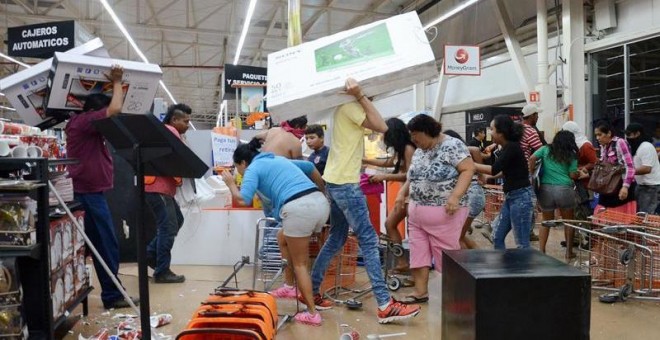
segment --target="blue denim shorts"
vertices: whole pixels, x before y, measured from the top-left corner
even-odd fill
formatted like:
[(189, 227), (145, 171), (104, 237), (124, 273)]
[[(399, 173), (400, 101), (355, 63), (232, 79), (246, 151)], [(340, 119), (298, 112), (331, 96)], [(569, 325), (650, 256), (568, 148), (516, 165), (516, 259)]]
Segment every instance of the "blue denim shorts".
[(542, 211), (552, 211), (556, 209), (574, 209), (576, 206), (576, 192), (572, 186), (558, 185), (542, 184), (540, 190), (538, 198), (538, 203), (540, 206)]
[(469, 207), (468, 217), (473, 218), (477, 217), (484, 209), (485, 205), (485, 195), (482, 187), (477, 183), (473, 182), (468, 189), (467, 193), (468, 199), (468, 209)]

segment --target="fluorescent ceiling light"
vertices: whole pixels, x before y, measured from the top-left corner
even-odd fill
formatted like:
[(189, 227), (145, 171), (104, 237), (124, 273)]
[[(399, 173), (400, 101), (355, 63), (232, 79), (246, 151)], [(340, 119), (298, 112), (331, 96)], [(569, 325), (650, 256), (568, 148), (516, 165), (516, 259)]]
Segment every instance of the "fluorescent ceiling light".
[[(148, 59), (140, 49), (116, 14), (112, 8), (108, 3), (107, 0), (99, 0), (111, 17), (115, 23), (118, 28), (123, 34), (143, 62), (149, 63)], [(166, 93), (174, 104), (178, 103), (177, 102), (162, 80), (160, 82), (161, 86)]]
[(0, 109), (2, 109), (10, 111), (16, 111), (16, 109), (10, 107), (4, 106), (0, 106)]
[(249, 25), (255, 9), (257, 0), (250, 0), (248, 8), (247, 15), (243, 27), (233, 62), (233, 65), (237, 65), (243, 45), (249, 28)]
[(0, 96), (5, 96), (5, 94), (4, 93), (0, 93)]
[(7, 60), (15, 63), (24, 67), (28, 68), (31, 66), (27, 64), (19, 61), (15, 59), (0, 52), (0, 57), (1, 57)]
[(470, 6), (478, 2), (480, 0), (469, 0), (459, 5), (442, 15), (431, 22), (424, 26), (424, 29), (428, 29), (428, 28), (436, 25), (446, 20), (460, 12)]

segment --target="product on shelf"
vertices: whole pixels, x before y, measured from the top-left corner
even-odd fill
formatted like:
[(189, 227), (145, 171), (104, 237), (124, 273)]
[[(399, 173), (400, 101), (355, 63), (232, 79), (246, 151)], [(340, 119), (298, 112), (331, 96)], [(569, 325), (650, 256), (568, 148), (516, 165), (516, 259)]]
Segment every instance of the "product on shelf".
[(89, 274), (88, 269), (86, 263), (85, 249), (81, 247), (80, 251), (77, 252), (73, 262), (74, 268), (74, 286), (76, 294), (77, 295), (82, 291), (89, 287)]
[(341, 104), (356, 100), (352, 97), (340, 94), (344, 88), (346, 78), (352, 77), (359, 81), (366, 95), (372, 96), (403, 88), (436, 76), (437, 69), (434, 55), (418, 16), (414, 11), (341, 32), (272, 53), (268, 54), (268, 84), (267, 88), (268, 110), (275, 123), (313, 112), (328, 110)]
[[(72, 224), (73, 228), (74, 242), (74, 251), (78, 252), (85, 244), (84, 238), (83, 234), (78, 230), (79, 229)], [(79, 226), (84, 229), (84, 211), (80, 210), (74, 212), (73, 213), (77, 220)]]
[(71, 220), (66, 216), (62, 218), (61, 226), (62, 236), (62, 261), (65, 262), (69, 260), (73, 257), (74, 251), (73, 226)]
[(18, 305), (8, 306), (0, 306), (0, 338), (19, 337), (24, 334), (23, 324), (20, 307), (21, 307), (19, 303)]
[(73, 301), (76, 295), (75, 285), (74, 268), (74, 262), (73, 258), (65, 263), (63, 267), (63, 272), (64, 272), (63, 276), (64, 292), (64, 302), (65, 308), (69, 306)]
[(158, 65), (132, 61), (66, 54), (56, 52), (53, 63), (53, 67), (49, 76), (49, 81), (52, 85), (45, 101), (48, 109), (60, 109), (74, 111), (81, 111), (86, 97), (91, 94), (99, 93), (110, 94), (114, 87), (104, 74), (109, 74), (112, 64), (117, 64), (123, 67), (124, 71), (122, 82), (122, 88), (125, 94), (121, 113), (144, 114), (149, 113), (157, 89), (162, 76), (162, 71)]
[(50, 268), (52, 273), (57, 270), (61, 267), (63, 254), (62, 235), (62, 227), (61, 227), (63, 219), (58, 219), (50, 222), (50, 228)]
[(5, 197), (0, 197), (0, 230), (5, 231), (25, 231), (34, 228), (34, 215), (36, 212), (36, 201), (26, 196), (22, 197), (16, 197), (9, 196)]
[[(31, 67), (20, 71), (1, 80), (0, 81), (0, 92), (3, 92), (8, 100), (26, 124), (34, 126), (41, 125), (47, 125), (51, 126), (64, 119), (57, 119), (52, 116), (64, 113), (45, 109), (44, 97), (48, 91), (47, 84), (48, 77), (52, 64), (52, 57)], [(84, 44), (65, 52), (72, 54), (82, 54), (93, 55), (99, 57), (109, 58), (108, 52), (104, 47), (102, 42), (99, 38), (95, 38)]]
[(9, 306), (19, 304), (21, 304), (21, 294), (20, 283), (18, 280), (16, 268), (16, 259), (13, 257), (8, 257), (4, 258), (0, 258), (0, 306)]
[(60, 317), (63, 314), (66, 302), (65, 297), (64, 274), (64, 270), (60, 269), (62, 270), (57, 271), (51, 275), (51, 292), (53, 313), (53, 317), (56, 319)]

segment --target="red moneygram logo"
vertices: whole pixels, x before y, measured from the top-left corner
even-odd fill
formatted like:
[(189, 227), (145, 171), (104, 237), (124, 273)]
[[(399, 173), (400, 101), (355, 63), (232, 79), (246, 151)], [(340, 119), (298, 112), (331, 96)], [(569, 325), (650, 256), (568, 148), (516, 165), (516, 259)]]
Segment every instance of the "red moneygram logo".
[(457, 50), (454, 57), (455, 61), (460, 64), (464, 64), (468, 62), (469, 58), (469, 54), (468, 53), (465, 49), (461, 48)]

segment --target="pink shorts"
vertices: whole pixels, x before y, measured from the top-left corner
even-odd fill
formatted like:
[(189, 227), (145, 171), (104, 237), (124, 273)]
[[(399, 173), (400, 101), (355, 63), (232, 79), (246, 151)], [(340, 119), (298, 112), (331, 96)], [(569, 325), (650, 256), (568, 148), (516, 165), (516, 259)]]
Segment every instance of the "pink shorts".
[(442, 250), (445, 249), (451, 250), (460, 249), (460, 245), (459, 240), (463, 225), (468, 215), (468, 207), (460, 207), (453, 215), (448, 215), (443, 206), (423, 206), (410, 202), (408, 208), (408, 221), (410, 253), (410, 268), (416, 268), (431, 267), (433, 259), (437, 272), (442, 272)]

